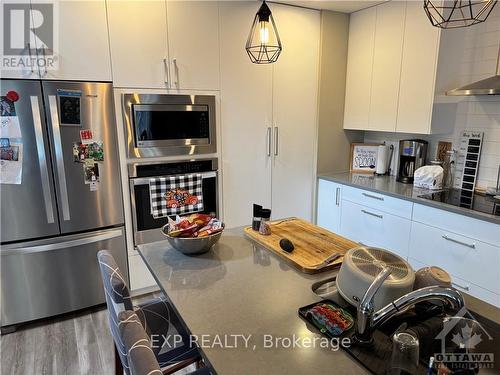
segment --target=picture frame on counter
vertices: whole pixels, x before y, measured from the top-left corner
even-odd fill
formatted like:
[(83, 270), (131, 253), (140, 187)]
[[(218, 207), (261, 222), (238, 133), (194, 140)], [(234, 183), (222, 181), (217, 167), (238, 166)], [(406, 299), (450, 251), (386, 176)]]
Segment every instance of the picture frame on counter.
[(378, 148), (380, 144), (372, 143), (352, 143), (350, 150), (350, 173), (374, 173), (376, 170), (377, 161), (378, 157)]

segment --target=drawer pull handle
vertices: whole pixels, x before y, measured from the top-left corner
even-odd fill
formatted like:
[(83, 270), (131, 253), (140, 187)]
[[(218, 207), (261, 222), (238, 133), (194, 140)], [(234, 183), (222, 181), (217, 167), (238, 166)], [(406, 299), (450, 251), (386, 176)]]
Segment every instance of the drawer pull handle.
[(447, 235), (443, 235), (442, 238), (451, 242), (455, 242), (454, 243), (474, 249), (475, 249), (476, 246), (475, 243), (470, 244), (468, 243), (463, 242), (449, 237)]
[(468, 291), (470, 290), (469, 285), (467, 285), (463, 286), (458, 284), (454, 282), (453, 282), (450, 284), (454, 287)]
[(384, 198), (382, 197), (377, 196), (366, 193), (361, 193), (366, 197), (367, 197), (378, 200), (383, 201), (384, 201)]
[(336, 189), (336, 206), (339, 206), (340, 204), (340, 189), (338, 186)]
[(376, 217), (380, 219), (383, 219), (383, 215), (381, 215), (374, 213), (364, 210), (362, 210), (360, 211), (368, 215)]

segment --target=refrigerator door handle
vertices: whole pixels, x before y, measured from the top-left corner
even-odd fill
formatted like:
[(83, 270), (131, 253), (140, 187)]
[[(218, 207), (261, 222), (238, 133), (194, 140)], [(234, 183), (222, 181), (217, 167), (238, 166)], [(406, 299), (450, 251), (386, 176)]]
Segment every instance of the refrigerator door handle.
[(55, 153), (58, 181), (61, 198), (61, 201), (63, 216), (64, 221), (70, 221), (70, 213), (66, 180), (63, 153), (60, 130), (60, 125), (56, 97), (55, 95), (48, 95), (49, 103), (49, 108), (53, 133)]
[(42, 129), (42, 122), (40, 113), (39, 100), (38, 96), (30, 96), (35, 133), (36, 145), (41, 176), (42, 189), (46, 214), (48, 223), (54, 223), (54, 217), (53, 204), (51, 195), (48, 169)]
[(88, 235), (76, 235), (74, 239), (62, 241), (63, 242), (54, 242), (46, 244), (27, 246), (23, 246), (18, 244), (12, 245), (5, 245), (1, 247), (0, 252), (2, 255), (27, 254), (51, 251), (86, 245), (119, 237), (123, 235), (123, 229), (115, 229), (104, 233)]

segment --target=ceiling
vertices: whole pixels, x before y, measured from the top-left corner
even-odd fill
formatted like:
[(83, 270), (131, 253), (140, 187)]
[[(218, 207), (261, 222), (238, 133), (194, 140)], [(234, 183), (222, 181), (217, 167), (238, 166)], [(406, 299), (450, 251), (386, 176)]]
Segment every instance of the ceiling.
[(317, 9), (321, 9), (340, 12), (345, 13), (349, 13), (370, 7), (384, 2), (389, 0), (380, 0), (376, 1), (372, 0), (354, 0), (356, 1), (346, 0), (335, 1), (323, 0), (277, 0), (276, 2), (289, 4), (299, 6)]

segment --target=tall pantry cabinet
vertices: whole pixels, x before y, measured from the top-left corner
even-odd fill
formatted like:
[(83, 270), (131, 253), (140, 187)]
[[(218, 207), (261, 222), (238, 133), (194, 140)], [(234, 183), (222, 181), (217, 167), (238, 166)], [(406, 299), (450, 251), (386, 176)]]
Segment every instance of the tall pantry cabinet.
[(254, 2), (220, 2), (221, 81), (222, 153), (223, 174), (224, 219), (228, 226), (247, 225), (251, 219), (253, 203), (258, 203), (271, 208), (273, 218), (298, 216), (311, 221), (316, 155), (318, 76), (319, 63), (320, 13), (316, 11), (276, 4), (270, 4), (283, 45), (283, 50), (276, 64), (255, 65), (251, 63), (244, 48), (252, 18), (259, 6)]

